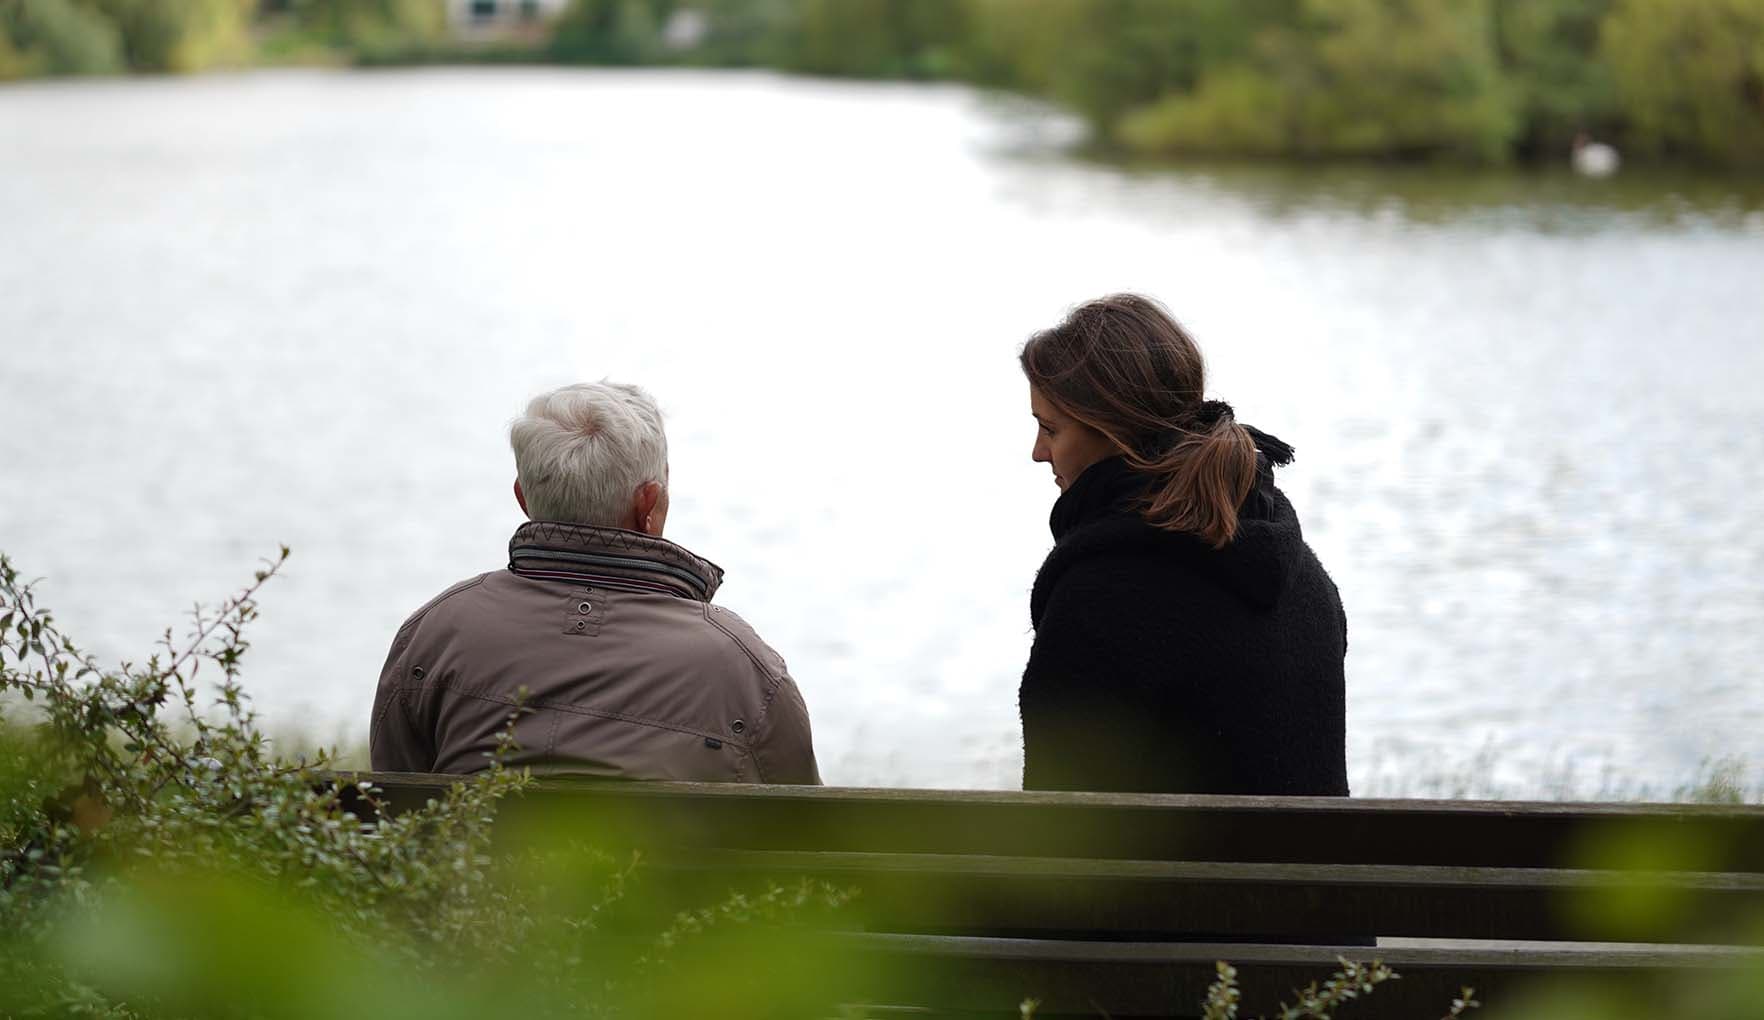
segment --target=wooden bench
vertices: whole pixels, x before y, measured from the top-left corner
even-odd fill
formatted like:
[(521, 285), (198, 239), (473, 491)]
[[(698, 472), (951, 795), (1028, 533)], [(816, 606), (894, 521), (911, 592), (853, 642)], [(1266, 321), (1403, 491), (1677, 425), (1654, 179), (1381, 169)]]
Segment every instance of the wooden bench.
[[(1492, 1005), (1541, 974), (1653, 983), (1764, 963), (1764, 807), (1519, 803), (811, 788), (668, 783), (635, 784), (549, 779), (503, 808), (497, 830), (512, 837), (550, 819), (588, 819), (598, 848), (642, 851), (652, 910), (688, 909), (767, 877), (813, 877), (859, 891), (837, 937), (880, 965), (876, 973), (914, 973), (911, 1005), (935, 1015), (1012, 1015), (1022, 996), (1040, 999), (1039, 1016), (1169, 1016), (1195, 1013), (1221, 959), (1239, 967), (1246, 1016), (1270, 1011), (1294, 989), (1329, 975), (1340, 957), (1383, 961), (1402, 975), (1353, 1008), (1352, 1017), (1438, 1017), (1464, 985)], [(450, 778), (416, 774), (366, 774), (395, 811), (440, 795)], [(888, 987), (853, 987), (852, 1001), (900, 1002)]]

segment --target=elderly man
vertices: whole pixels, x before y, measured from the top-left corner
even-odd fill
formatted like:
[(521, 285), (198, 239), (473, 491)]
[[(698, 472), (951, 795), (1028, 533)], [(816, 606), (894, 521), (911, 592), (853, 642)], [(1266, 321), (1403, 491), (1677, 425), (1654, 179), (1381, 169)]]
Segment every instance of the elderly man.
[(466, 773), (485, 768), (517, 703), (525, 706), (513, 729), (518, 747), (506, 761), (540, 771), (630, 778), (804, 784), (819, 784), (806, 706), (782, 659), (737, 615), (711, 603), (723, 570), (662, 536), (669, 506), (666, 437), (654, 399), (636, 386), (602, 383), (571, 386), (536, 397), (510, 431), (517, 472), (514, 496), (530, 520), (514, 532), (508, 567), (470, 578), (445, 591), (410, 617), (395, 637), (380, 679), (369, 736), (375, 770)]

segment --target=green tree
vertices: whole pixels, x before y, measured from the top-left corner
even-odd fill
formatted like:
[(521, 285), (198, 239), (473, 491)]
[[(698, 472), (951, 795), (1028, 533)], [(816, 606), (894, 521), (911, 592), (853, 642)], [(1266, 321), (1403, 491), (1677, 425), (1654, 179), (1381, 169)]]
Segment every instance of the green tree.
[(819, 74), (865, 77), (920, 78), (947, 76), (955, 65), (955, 53), (962, 45), (967, 29), (966, 9), (951, 0), (795, 0), (795, 44), (786, 64), (790, 69)]
[(1248, 152), (1256, 154), (1340, 157), (1449, 155), (1483, 161), (1503, 160), (1518, 129), (1518, 118), (1500, 70), (1492, 36), (1489, 0), (1443, 3), (1432, 0), (1304, 0), (1297, 22), (1270, 24), (1258, 34), (1250, 60), (1206, 74), (1193, 92), (1173, 94), (1124, 118), (1120, 138), (1134, 149), (1180, 152)]
[(250, 51), (249, 22), (256, 5), (254, 0), (96, 0), (95, 5), (121, 32), (125, 58), (132, 69), (152, 71), (192, 72), (220, 63), (242, 62)]
[(5, 23), (0, 21), (0, 82), (24, 77), (31, 72), (32, 66), (26, 55), (18, 50), (11, 41)]
[(797, 35), (797, 0), (700, 0), (692, 6), (708, 19), (705, 35), (695, 47), (669, 53), (670, 59), (688, 63), (718, 66), (786, 66), (790, 49)]
[(1495, 0), (1494, 11), (1501, 61), (1514, 91), (1524, 126), (1518, 146), (1525, 155), (1558, 156), (1567, 152), (1576, 133), (1586, 129), (1602, 135), (1614, 132), (1618, 117), (1615, 91), (1608, 67), (1600, 60), (1600, 34), (1614, 0)]
[(286, 11), (302, 29), (329, 44), (357, 56), (373, 58), (429, 49), (447, 36), (447, 18), (443, 0), (288, 0)]
[(659, 62), (665, 53), (661, 31), (677, 6), (675, 0), (575, 0), (555, 26), (550, 46), (553, 57), (567, 61), (603, 65), (636, 65)]
[(1030, 10), (1018, 0), (965, 0), (972, 26), (962, 55), (965, 72), (981, 83), (1043, 95), (1052, 95), (1060, 63), (1079, 40), (1089, 0), (1042, 0)]
[(1688, 157), (1737, 166), (1764, 166), (1764, 0), (1622, 0), (1604, 24), (1601, 51), (1614, 75), (1619, 106), (1628, 121), (1628, 143), (1646, 155)]
[(1323, 28), (1314, 63), (1321, 86), (1300, 93), (1299, 151), (1351, 154), (1447, 152), (1491, 161), (1503, 158), (1519, 124), (1502, 79), (1492, 35), (1490, 0), (1306, 0), (1306, 12)]
[(970, 34), (973, 72), (994, 83), (1042, 94), (1080, 111), (1103, 138), (1113, 138), (1124, 116), (1159, 101), (1194, 94), (1210, 72), (1244, 59), (1262, 28), (1292, 20), (1299, 0), (1118, 0), (1104, 4), (1089, 0), (1049, 0), (1031, 5), (1007, 0), (970, 0), (973, 24)]
[(0, 34), (10, 39), (9, 48), (25, 67), (37, 73), (58, 74), (86, 74), (111, 73), (124, 69), (121, 35), (114, 23), (97, 11), (75, 0), (0, 0)]

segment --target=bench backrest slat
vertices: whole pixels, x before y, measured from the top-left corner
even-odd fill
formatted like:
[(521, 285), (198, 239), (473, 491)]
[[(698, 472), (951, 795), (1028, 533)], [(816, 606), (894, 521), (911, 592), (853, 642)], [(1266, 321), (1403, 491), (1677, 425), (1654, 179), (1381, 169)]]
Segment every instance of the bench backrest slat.
[[(1595, 866), (1598, 848), (1640, 842), (1677, 851), (1650, 862), (1653, 867), (1764, 873), (1764, 807), (1362, 800), (1329, 798), (1228, 797), (768, 787), (681, 783), (611, 783), (549, 778), (505, 810), (510, 819), (561, 813), (594, 820), (608, 841), (728, 849), (968, 854), (1105, 859), (1555, 868)], [(382, 773), (373, 777), (396, 803), (417, 803), (444, 790), (448, 777)]]

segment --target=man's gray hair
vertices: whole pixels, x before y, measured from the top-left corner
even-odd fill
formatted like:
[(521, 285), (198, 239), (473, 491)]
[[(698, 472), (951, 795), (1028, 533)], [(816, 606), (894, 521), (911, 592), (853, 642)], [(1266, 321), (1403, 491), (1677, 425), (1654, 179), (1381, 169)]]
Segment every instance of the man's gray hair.
[(510, 439), (529, 516), (535, 521), (557, 521), (609, 527), (621, 527), (632, 507), (636, 490), (648, 481), (667, 485), (667, 446), (661, 413), (653, 397), (639, 386), (605, 382), (570, 385), (531, 399), (524, 415), (511, 425)]

